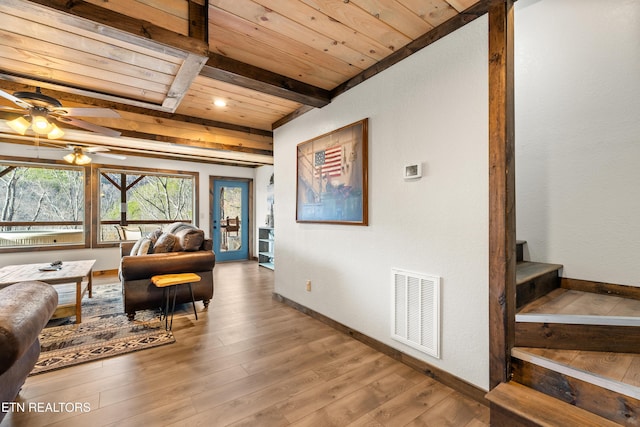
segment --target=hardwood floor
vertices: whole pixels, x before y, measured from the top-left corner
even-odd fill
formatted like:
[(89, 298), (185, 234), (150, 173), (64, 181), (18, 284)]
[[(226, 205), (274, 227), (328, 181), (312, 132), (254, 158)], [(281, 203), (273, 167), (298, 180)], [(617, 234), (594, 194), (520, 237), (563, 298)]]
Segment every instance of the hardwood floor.
[[(195, 320), (189, 304), (174, 319), (173, 331), (177, 342), (170, 345), (69, 368), (28, 378), (18, 401), (33, 404), (62, 403), (48, 412), (27, 411), (7, 414), (2, 426), (182, 426), (425, 426), (489, 426), (488, 408), (375, 350), (273, 299), (273, 272), (257, 266), (255, 262), (217, 264), (215, 268), (215, 296), (207, 312), (198, 304), (199, 320)], [(90, 411), (67, 411), (66, 403), (84, 405)], [(102, 276), (94, 284), (113, 282), (116, 278)]]

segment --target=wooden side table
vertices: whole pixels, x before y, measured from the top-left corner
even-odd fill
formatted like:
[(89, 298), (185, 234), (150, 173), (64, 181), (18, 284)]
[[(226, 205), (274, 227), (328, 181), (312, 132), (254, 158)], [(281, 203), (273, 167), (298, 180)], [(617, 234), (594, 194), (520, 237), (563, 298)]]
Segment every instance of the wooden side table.
[[(189, 287), (195, 317), (196, 321), (198, 318), (191, 283), (198, 282), (202, 279), (200, 276), (194, 273), (181, 273), (177, 274), (157, 275), (152, 277), (151, 280), (154, 285), (159, 288), (163, 288), (163, 298), (165, 301), (165, 308), (164, 312), (165, 326), (165, 330), (171, 330), (172, 326), (177, 290), (177, 286), (187, 284)], [(168, 323), (169, 305), (171, 290), (173, 290), (173, 302), (171, 310), (171, 324)]]

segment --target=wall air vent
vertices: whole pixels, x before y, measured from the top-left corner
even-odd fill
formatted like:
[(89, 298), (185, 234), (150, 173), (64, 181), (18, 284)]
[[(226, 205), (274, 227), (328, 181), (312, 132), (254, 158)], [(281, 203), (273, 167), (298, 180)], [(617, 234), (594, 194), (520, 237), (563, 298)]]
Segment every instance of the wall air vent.
[(440, 358), (440, 281), (439, 277), (405, 271), (398, 269), (392, 269), (392, 302), (391, 337), (396, 340), (437, 358)]

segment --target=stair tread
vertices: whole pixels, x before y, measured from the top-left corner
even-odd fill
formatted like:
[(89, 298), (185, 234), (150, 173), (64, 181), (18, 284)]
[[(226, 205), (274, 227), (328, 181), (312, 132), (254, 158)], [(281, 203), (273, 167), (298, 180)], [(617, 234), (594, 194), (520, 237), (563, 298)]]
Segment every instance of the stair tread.
[(545, 274), (561, 269), (564, 265), (558, 264), (543, 263), (527, 261), (517, 262), (516, 271), (516, 284), (519, 285), (525, 283)]
[(640, 399), (640, 354), (573, 350), (548, 349), (523, 347), (513, 347), (512, 352), (512, 357), (526, 361), (560, 373), (598, 386), (635, 399)]
[(512, 382), (499, 384), (485, 396), (492, 403), (508, 410), (541, 426), (556, 426), (579, 425), (585, 427), (593, 426), (597, 427), (618, 426), (618, 424), (592, 413), (556, 399), (518, 383)]
[(640, 300), (611, 295), (572, 290), (558, 289), (523, 307), (519, 310), (519, 314), (549, 314), (572, 315), (599, 316), (636, 317), (640, 317)]

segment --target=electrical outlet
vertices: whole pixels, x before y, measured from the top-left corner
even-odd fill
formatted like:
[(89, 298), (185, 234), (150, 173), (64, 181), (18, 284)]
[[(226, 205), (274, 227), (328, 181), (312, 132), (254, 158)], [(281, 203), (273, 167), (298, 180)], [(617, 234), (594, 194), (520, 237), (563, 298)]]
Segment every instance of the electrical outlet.
[(311, 287), (311, 282), (312, 281), (308, 280), (306, 282), (306, 290), (307, 292), (311, 292), (312, 288)]

